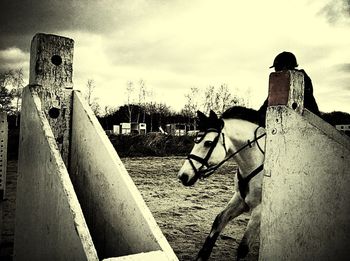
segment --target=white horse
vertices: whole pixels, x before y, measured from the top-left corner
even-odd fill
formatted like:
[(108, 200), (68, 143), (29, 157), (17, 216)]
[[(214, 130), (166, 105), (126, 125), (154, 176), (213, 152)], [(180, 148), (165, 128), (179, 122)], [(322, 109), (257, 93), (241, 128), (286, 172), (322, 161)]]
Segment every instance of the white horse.
[(220, 233), (230, 220), (247, 211), (251, 211), (251, 216), (242, 240), (238, 248), (237, 255), (238, 260), (246, 256), (251, 249), (259, 246), (260, 224), (260, 209), (262, 186), (265, 139), (265, 129), (258, 126), (259, 116), (256, 110), (236, 106), (225, 111), (220, 119), (212, 110), (209, 117), (198, 111), (199, 127), (200, 131), (195, 139), (195, 144), (191, 152), (179, 172), (178, 177), (185, 186), (191, 186), (200, 178), (204, 178), (214, 173), (216, 169), (229, 159), (233, 158), (238, 166), (237, 174), (235, 178), (235, 192), (232, 198), (227, 205), (216, 217), (211, 230), (197, 256), (196, 260), (207, 260), (211, 253), (215, 243)]

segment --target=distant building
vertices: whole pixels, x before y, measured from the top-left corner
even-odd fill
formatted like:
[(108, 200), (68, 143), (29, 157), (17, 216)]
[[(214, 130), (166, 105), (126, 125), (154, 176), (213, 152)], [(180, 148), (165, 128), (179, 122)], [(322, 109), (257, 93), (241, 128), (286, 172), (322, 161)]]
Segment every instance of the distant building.
[(131, 123), (121, 123), (120, 126), (121, 127), (120, 130), (120, 134), (124, 135), (128, 135), (131, 134)]
[(335, 125), (335, 128), (340, 131), (342, 131), (346, 134), (350, 136), (350, 124), (345, 124), (341, 125)]
[(186, 124), (180, 123), (174, 123), (172, 124), (166, 124), (166, 132), (171, 135), (178, 136), (182, 136), (186, 135), (187, 131), (187, 127)]
[(114, 134), (112, 130), (105, 130), (105, 133), (108, 135)]
[(120, 134), (120, 125), (113, 125), (113, 134), (117, 135)]
[(113, 128), (113, 133), (117, 135), (120, 134), (124, 135), (137, 134), (146, 134), (146, 127), (147, 127), (146, 123), (120, 123), (120, 125), (114, 125)]
[(146, 123), (139, 123), (139, 134), (146, 134), (147, 132), (146, 126), (147, 127)]
[(199, 130), (189, 130), (188, 132), (187, 130), (187, 135), (190, 136), (196, 136), (198, 134)]
[(174, 123), (170, 124), (166, 124), (166, 133), (172, 135), (177, 136), (192, 135), (196, 135), (194, 134), (198, 131), (195, 131), (193, 125), (182, 123)]

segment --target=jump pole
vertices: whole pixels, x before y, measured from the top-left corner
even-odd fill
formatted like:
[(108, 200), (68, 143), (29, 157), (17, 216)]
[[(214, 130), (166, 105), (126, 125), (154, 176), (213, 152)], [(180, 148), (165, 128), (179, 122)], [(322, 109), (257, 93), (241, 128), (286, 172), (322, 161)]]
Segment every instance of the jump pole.
[(1, 201), (5, 198), (6, 184), (7, 164), (7, 156), (8, 136), (8, 130), (7, 113), (5, 112), (0, 112), (0, 201)]
[(350, 139), (320, 118), (304, 108), (304, 82), (302, 73), (295, 71), (276, 72), (270, 75), (268, 106), (266, 122), (266, 133), (265, 176), (263, 180), (260, 250), (259, 260), (348, 260), (350, 253), (349, 243), (350, 239)]
[(99, 260), (79, 202), (70, 179), (67, 169), (69, 150), (69, 137), (71, 117), (69, 111), (71, 110), (72, 84), (73, 40), (67, 38), (48, 35), (38, 34), (32, 39), (30, 58), (30, 76), (29, 85), (23, 88), (19, 148), (18, 171), (16, 202), (14, 250), (14, 260)]
[(33, 38), (31, 50), (30, 83), (24, 90), (21, 120), (19, 162), (19, 172), (16, 213), (15, 252), (15, 260), (35, 259), (43, 260), (178, 260), (165, 238), (120, 159), (91, 110), (78, 91), (73, 90), (72, 78), (73, 66), (73, 39), (54, 35), (38, 34)]

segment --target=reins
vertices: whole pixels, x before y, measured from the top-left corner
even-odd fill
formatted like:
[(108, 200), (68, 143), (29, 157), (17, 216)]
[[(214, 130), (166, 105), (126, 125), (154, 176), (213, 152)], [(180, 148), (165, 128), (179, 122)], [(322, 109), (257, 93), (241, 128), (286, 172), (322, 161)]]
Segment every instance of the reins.
[(243, 199), (244, 197), (245, 199), (247, 192), (246, 194), (247, 187), (251, 179), (257, 175), (257, 174), (263, 170), (264, 166), (264, 164), (262, 164), (254, 170), (247, 176), (244, 179), (242, 176), (239, 171), (239, 169), (237, 170), (238, 184), (238, 188)]
[[(201, 178), (206, 178), (210, 176), (219, 168), (226, 162), (232, 158), (243, 150), (248, 147), (252, 148), (252, 143), (256, 142), (258, 147), (260, 151), (264, 154), (264, 152), (257, 141), (266, 135), (266, 133), (264, 133), (254, 138), (252, 141), (248, 140), (246, 144), (232, 154), (227, 157), (215, 166), (207, 168), (206, 171), (210, 173), (203, 173), (201, 176)], [(255, 132), (256, 135), (256, 133), (259, 127), (258, 127)], [(257, 167), (260, 168), (261, 166)]]

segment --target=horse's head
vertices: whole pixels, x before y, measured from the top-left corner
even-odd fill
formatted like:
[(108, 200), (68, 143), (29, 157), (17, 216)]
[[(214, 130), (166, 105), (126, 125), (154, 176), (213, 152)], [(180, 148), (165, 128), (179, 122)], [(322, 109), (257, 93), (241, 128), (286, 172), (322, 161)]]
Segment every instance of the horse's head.
[(192, 185), (200, 178), (210, 174), (215, 171), (214, 167), (219, 163), (225, 159), (226, 153), (225, 139), (222, 133), (222, 130), (224, 126), (224, 121), (217, 116), (214, 111), (210, 111), (209, 117), (208, 117), (198, 110), (197, 114), (198, 118), (198, 124), (199, 132), (194, 140), (195, 144), (192, 150), (178, 174), (178, 178), (182, 181), (183, 185), (188, 186)]

